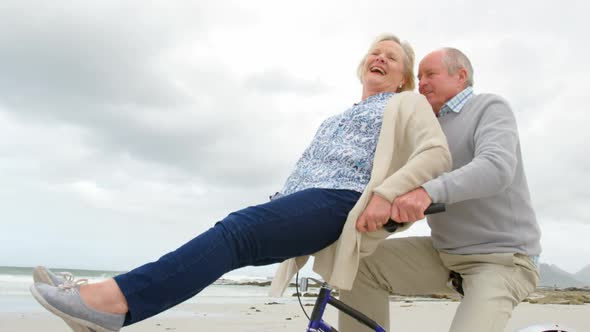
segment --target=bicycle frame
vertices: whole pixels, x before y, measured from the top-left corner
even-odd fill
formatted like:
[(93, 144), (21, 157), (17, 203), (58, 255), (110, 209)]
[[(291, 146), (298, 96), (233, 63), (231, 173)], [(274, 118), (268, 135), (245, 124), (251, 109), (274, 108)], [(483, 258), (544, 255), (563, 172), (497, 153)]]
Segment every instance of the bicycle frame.
[(332, 296), (331, 291), (333, 290), (325, 281), (322, 285), (311, 315), (309, 324), (306, 332), (337, 332), (339, 331), (323, 320), (323, 315), (327, 305), (329, 304), (348, 315), (356, 319), (361, 323), (372, 329), (374, 332), (387, 332), (384, 328), (380, 326), (374, 321), (365, 315)]

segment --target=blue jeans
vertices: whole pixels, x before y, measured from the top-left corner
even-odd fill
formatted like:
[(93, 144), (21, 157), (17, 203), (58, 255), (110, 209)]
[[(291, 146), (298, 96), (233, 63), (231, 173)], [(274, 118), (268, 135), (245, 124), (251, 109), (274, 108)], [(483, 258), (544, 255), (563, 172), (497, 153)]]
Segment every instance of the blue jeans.
[(348, 214), (359, 198), (361, 193), (349, 190), (321, 189), (308, 189), (232, 213), (211, 228), (174, 251), (162, 256), (159, 260), (144, 265), (114, 278), (126, 298), (129, 309), (125, 322), (125, 326), (137, 322), (157, 314), (192, 297), (226, 273), (232, 270), (249, 265), (266, 265), (283, 261), (289, 258), (311, 254), (324, 248), (336, 241), (339, 237)]

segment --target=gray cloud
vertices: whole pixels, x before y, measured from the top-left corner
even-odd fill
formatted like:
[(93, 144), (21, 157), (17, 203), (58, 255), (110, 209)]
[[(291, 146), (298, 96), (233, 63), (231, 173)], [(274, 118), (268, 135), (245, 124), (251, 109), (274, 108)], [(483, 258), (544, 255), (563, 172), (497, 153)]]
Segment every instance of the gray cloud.
[[(51, 127), (62, 123), (80, 127), (85, 133), (80, 139), (104, 161), (127, 156), (182, 171), (187, 178), (195, 177), (215, 185), (262, 185), (275, 181), (277, 163), (271, 163), (272, 145), (266, 153), (258, 147), (273, 141), (273, 137), (261, 137), (259, 128), (244, 126), (244, 122), (261, 117), (265, 109), (249, 111), (243, 89), (234, 77), (222, 69), (177, 67), (166, 64), (167, 54), (183, 43), (194, 43), (198, 53), (202, 36), (218, 25), (244, 24), (248, 19), (243, 10), (228, 10), (223, 3), (205, 7), (188, 2), (177, 2), (175, 7), (144, 6), (141, 2), (60, 5), (50, 6), (41, 12), (10, 1), (2, 15), (0, 34), (0, 73), (0, 104), (5, 112), (13, 112), (25, 121), (37, 123)], [(236, 163), (234, 158), (240, 160), (239, 167), (226, 166)], [(223, 19), (211, 19), (222, 11)], [(243, 148), (234, 153), (237, 143)]]
[[(445, 45), (459, 47), (472, 58), (476, 71), (476, 91), (500, 93), (512, 104), (518, 120), (527, 173), (539, 220), (549, 231), (564, 223), (584, 237), (590, 217), (586, 209), (589, 161), (583, 145), (590, 140), (590, 131), (585, 130), (586, 76), (590, 69), (585, 59), (590, 53), (585, 34), (589, 27), (584, 14), (590, 5), (579, 1), (552, 3), (501, 1), (488, 4), (461, 1), (418, 3), (371, 2), (347, 5), (324, 2), (283, 4), (268, 0), (263, 10), (229, 0), (212, 2), (178, 1), (163, 2), (119, 1), (86, 2), (5, 0), (0, 7), (0, 132), (4, 133), (0, 142), (0, 220), (5, 230), (1, 243), (14, 246), (36, 226), (50, 237), (59, 237), (65, 228), (78, 237), (69, 244), (86, 248), (81, 257), (97, 256), (98, 245), (92, 237), (74, 230), (80, 224), (122, 230), (112, 237), (122, 242), (133, 232), (135, 242), (161, 243), (159, 250), (202, 230), (231, 210), (266, 200), (266, 194), (278, 190), (321, 119), (357, 101), (359, 89), (353, 70), (373, 37), (384, 31), (395, 32), (415, 45), (417, 60), (431, 50)], [(142, 263), (147, 256), (161, 254), (151, 246), (139, 246), (142, 252), (125, 257)], [(552, 233), (544, 235), (551, 252)], [(38, 247), (22, 250), (32, 255)], [(570, 262), (572, 268), (582, 263)]]
[[(3, 12), (0, 33), (0, 45), (4, 60), (0, 63), (1, 69), (5, 74), (0, 80), (3, 101), (14, 107), (19, 107), (22, 111), (37, 112), (44, 109), (43, 105), (54, 105), (62, 112), (76, 112), (87, 103), (130, 103), (148, 105), (167, 105), (182, 97), (170, 89), (169, 79), (157, 70), (155, 63), (161, 52), (175, 42), (174, 29), (161, 25), (155, 25), (149, 22), (155, 13), (142, 6), (128, 6), (80, 4), (60, 5), (59, 0), (55, 6), (43, 6), (42, 10), (20, 6)], [(90, 8), (76, 8), (76, 6), (87, 6)], [(103, 20), (109, 16), (108, 24)]]
[(283, 71), (275, 68), (264, 72), (252, 75), (246, 79), (245, 85), (254, 89), (261, 93), (269, 94), (267, 93), (292, 93), (304, 95), (316, 95), (327, 92), (328, 88), (318, 81), (305, 80), (292, 77)]

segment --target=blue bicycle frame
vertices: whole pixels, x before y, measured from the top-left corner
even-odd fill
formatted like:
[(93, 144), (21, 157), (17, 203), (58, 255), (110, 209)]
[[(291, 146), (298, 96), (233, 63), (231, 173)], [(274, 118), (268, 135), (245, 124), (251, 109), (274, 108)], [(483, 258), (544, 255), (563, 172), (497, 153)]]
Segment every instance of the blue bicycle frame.
[(337, 332), (339, 331), (327, 323), (322, 318), (327, 304), (330, 304), (339, 310), (356, 319), (363, 324), (377, 332), (385, 332), (386, 330), (375, 322), (365, 315), (332, 296), (331, 293), (332, 289), (327, 283), (323, 283), (314, 307), (307, 330), (307, 332)]

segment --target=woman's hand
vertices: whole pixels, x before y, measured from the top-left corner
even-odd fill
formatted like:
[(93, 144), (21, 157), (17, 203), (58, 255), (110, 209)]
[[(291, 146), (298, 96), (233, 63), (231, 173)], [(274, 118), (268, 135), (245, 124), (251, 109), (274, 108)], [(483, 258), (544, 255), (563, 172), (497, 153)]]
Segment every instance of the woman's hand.
[(356, 224), (356, 228), (360, 233), (369, 232), (373, 232), (378, 230), (382, 228), (385, 223), (389, 220), (391, 212), (391, 203), (378, 195), (373, 194), (367, 206), (360, 216), (357, 220)]

